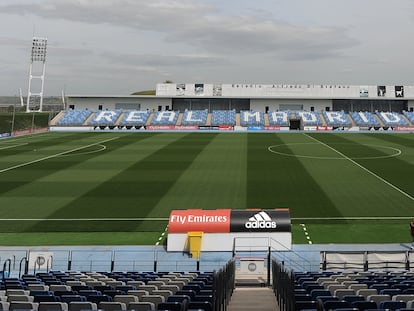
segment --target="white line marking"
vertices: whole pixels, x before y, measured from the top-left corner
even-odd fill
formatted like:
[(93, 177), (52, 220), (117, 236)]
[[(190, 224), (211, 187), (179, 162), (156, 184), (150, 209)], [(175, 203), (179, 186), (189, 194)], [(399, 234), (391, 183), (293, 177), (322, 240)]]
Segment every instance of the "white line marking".
[(308, 241), (308, 244), (312, 244), (312, 242), (308, 232), (307, 231), (306, 225), (303, 223), (299, 224), (301, 225), (304, 232), (305, 236)]
[(414, 197), (399, 188), (373, 172), (363, 166), (357, 162), (353, 160), (344, 154), (332, 147), (313, 137), (305, 133), (303, 134), (315, 141), (319, 142), (319, 143), (337, 153), (349, 161), (357, 166), (370, 174), (386, 184), (399, 192), (405, 196), (413, 201), (414, 201)]
[[(164, 230), (161, 234), (159, 238), (158, 239), (158, 240), (155, 244), (157, 247), (163, 239), (165, 235), (166, 234), (168, 229), (168, 225), (167, 225)], [(166, 219), (169, 220), (169, 219), (170, 218)]]
[(386, 216), (372, 217), (360, 217), (356, 216), (354, 217), (350, 216), (352, 217), (301, 217), (291, 218), (291, 220), (403, 220), (412, 219), (412, 216), (394, 216), (390, 217)]
[(66, 219), (58, 218), (10, 218), (0, 219), (0, 221), (167, 221), (170, 219), (168, 218), (64, 218)]
[[(273, 145), (269, 146), (268, 149), (271, 153), (278, 154), (284, 156), (300, 158), (320, 159), (323, 160), (347, 160), (346, 158), (342, 157), (315, 156), (309, 155), (301, 155), (296, 153), (292, 154), (281, 152), (274, 150), (274, 148), (287, 146), (298, 145), (309, 145), (320, 144), (320, 142), (316, 143), (292, 143)], [(402, 154), (402, 150), (395, 148), (386, 146), (372, 145), (365, 144), (365, 146), (369, 146), (378, 148), (387, 149), (394, 151), (395, 153), (388, 155), (381, 156), (363, 157), (353, 157), (352, 160), (361, 160), (382, 159), (396, 157)], [(357, 145), (350, 143), (339, 143), (345, 145)], [(335, 145), (339, 145), (336, 142)]]
[(0, 173), (2, 173), (18, 168), (26, 166), (43, 161), (67, 154), (73, 152), (97, 145), (113, 140), (120, 138), (118, 137), (114, 137), (109, 139), (91, 144), (66, 151), (35, 160), (20, 164), (7, 168), (0, 170)]
[[(157, 217), (159, 218), (151, 217), (147, 218), (64, 218), (66, 219), (58, 218), (0, 218), (0, 222), (3, 221), (167, 221), (170, 219), (166, 217)], [(389, 217), (386, 216), (382, 217), (292, 217), (291, 220), (407, 220), (411, 220), (412, 216), (396, 216)], [(304, 224), (299, 224), (305, 228), (302, 230), (306, 231), (307, 230)], [(166, 228), (163, 233), (166, 234), (168, 228)]]
[(14, 148), (25, 145), (29, 144), (27, 143), (19, 143), (21, 144), (16, 144), (3, 147), (0, 147), (0, 150), (2, 150)]
[(89, 154), (98, 153), (103, 151), (107, 149), (106, 145), (102, 145), (98, 144), (99, 145), (95, 145), (101, 148), (100, 149), (89, 151), (81, 152), (73, 154), (71, 153), (63, 155), (61, 156), (72, 156), (85, 155)]

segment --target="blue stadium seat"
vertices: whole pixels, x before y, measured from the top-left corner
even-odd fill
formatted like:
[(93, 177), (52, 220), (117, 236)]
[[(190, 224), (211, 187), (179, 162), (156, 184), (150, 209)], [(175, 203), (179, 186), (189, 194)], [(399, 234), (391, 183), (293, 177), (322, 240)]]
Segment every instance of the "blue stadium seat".
[(414, 112), (410, 111), (411, 112), (405, 111), (403, 111), (404, 116), (411, 122), (411, 125), (414, 125)]
[(388, 301), (384, 301), (380, 302), (378, 307), (382, 309), (387, 309), (391, 311), (394, 311), (398, 309), (405, 308), (406, 308), (406, 302), (402, 301), (394, 301), (390, 300)]
[(402, 114), (395, 112), (376, 112), (377, 115), (381, 120), (384, 124), (386, 126), (408, 126), (410, 125), (403, 116)]
[(326, 122), (327, 126), (338, 127), (347, 127), (351, 126), (351, 122), (348, 118), (348, 115), (343, 111), (324, 111), (323, 114), (324, 118)]
[(154, 115), (151, 122), (151, 125), (161, 126), (162, 125), (176, 125), (179, 115), (179, 111), (159, 111), (154, 114)]
[(198, 301), (191, 301), (188, 305), (188, 309), (201, 309), (205, 311), (213, 311), (213, 307), (211, 303), (207, 301), (202, 301), (204, 302)]
[(57, 125), (62, 126), (80, 126), (84, 124), (84, 123), (89, 117), (92, 113), (92, 111), (88, 110), (67, 110), (57, 123)]
[(295, 311), (308, 310), (317, 310), (319, 306), (318, 302), (316, 301), (296, 301), (295, 304)]
[(93, 126), (115, 126), (117, 120), (122, 112), (121, 110), (107, 110), (103, 111), (97, 111), (89, 122), (88, 125)]
[(219, 125), (228, 126), (234, 126), (236, 122), (236, 114), (235, 110), (213, 110), (212, 112), (212, 116), (211, 125), (214, 126), (221, 126)]
[(369, 112), (350, 112), (350, 115), (354, 121), (357, 126), (366, 127), (379, 127), (380, 123), (373, 113)]
[(301, 119), (303, 123), (304, 126), (320, 126), (322, 125), (322, 121), (318, 113), (314, 111), (296, 111), (296, 118)]
[(371, 301), (353, 301), (355, 302), (351, 302), (351, 307), (359, 309), (361, 311), (363, 311), (369, 309), (377, 309), (377, 305), (375, 302)]
[(150, 111), (149, 110), (143, 111), (131, 110), (133, 111), (125, 111), (119, 123), (120, 126), (136, 126), (138, 127), (146, 125), (148, 119), (150, 115)]
[(289, 123), (290, 111), (269, 111), (268, 113), (269, 125), (272, 126), (289, 126)]
[(323, 306), (324, 310), (330, 310), (342, 308), (351, 308), (351, 303), (348, 302), (343, 300), (336, 301), (332, 300), (328, 300), (328, 301), (323, 302)]
[(178, 311), (182, 311), (183, 309), (183, 307), (181, 303), (179, 302), (161, 302), (163, 303), (159, 303), (157, 307), (157, 310), (161, 310)]
[(208, 110), (207, 109), (205, 110), (186, 110), (183, 115), (182, 122), (181, 124), (184, 126), (199, 126), (206, 125), (207, 121), (208, 114)]
[(260, 111), (240, 111), (240, 125), (243, 126), (264, 126), (264, 113)]

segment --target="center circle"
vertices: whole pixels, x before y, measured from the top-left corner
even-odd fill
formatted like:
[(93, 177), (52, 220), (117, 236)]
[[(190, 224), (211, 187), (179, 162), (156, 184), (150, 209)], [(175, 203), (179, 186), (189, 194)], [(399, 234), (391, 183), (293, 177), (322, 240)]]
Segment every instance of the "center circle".
[[(276, 150), (279, 149), (291, 146), (304, 145), (319, 145), (327, 149), (327, 147), (319, 143), (311, 142), (309, 143), (291, 143), (275, 145), (272, 145), (267, 148), (269, 152), (280, 155), (285, 156), (301, 158), (320, 159), (327, 160), (325, 159), (332, 160), (343, 160), (348, 159), (357, 160), (378, 159), (382, 159), (396, 157), (402, 154), (402, 150), (395, 148), (386, 146), (374, 145), (362, 145), (368, 147), (373, 147), (381, 149), (391, 150), (393, 152), (389, 155), (367, 156), (362, 157), (342, 156), (340, 155), (335, 157), (329, 156), (319, 156), (303, 154), (292, 154), (285, 152)], [(346, 143), (337, 143), (331, 145), (356, 145), (361, 146), (360, 144)], [(340, 152), (330, 145), (329, 146), (334, 151), (339, 154)]]

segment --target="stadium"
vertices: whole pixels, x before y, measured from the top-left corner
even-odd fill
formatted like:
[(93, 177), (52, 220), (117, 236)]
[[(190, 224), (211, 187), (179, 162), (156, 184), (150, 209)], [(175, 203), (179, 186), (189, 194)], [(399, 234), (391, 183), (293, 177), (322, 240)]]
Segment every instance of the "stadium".
[[(287, 310), (357, 308), (410, 308), (414, 300), (412, 284), (413, 256), (410, 247), (409, 223), (413, 216), (414, 86), (281, 85), (277, 84), (186, 84), (165, 83), (157, 85), (155, 96), (67, 96), (65, 110), (42, 117), (41, 111), (9, 115), (0, 141), (2, 193), (0, 197), (2, 245), (1, 249), (3, 310), (80, 310), (93, 309), (116, 310), (242, 310), (230, 304), (240, 289), (271, 291), (273, 308)], [(32, 121), (26, 122), (14, 123), (25, 117)]]

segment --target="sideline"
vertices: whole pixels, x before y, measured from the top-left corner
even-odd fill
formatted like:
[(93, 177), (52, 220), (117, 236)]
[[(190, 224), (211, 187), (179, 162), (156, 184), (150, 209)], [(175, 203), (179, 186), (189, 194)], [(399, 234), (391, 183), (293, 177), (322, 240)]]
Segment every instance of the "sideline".
[(164, 218), (160, 217), (161, 218), (144, 218), (140, 217), (142, 218), (0, 218), (0, 222), (3, 221), (167, 221), (170, 219), (165, 217)]
[(332, 150), (346, 159), (355, 165), (367, 172), (381, 181), (399, 192), (405, 196), (413, 201), (414, 201), (414, 197), (404, 191), (386, 180), (370, 170), (366, 168), (360, 164), (334, 148), (315, 138), (305, 133), (303, 134), (308, 137), (326, 147)]

